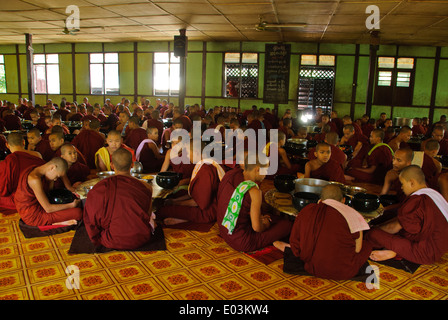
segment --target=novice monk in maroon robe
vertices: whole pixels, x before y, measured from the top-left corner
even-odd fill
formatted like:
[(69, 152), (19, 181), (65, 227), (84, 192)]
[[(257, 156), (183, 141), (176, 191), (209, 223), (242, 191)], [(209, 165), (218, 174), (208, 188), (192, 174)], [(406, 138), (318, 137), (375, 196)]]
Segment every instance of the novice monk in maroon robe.
[(132, 116), (128, 121), (128, 125), (129, 131), (124, 139), (124, 144), (135, 150), (139, 147), (140, 143), (147, 138), (147, 134), (145, 129), (141, 128), (139, 124), (140, 119), (136, 116)]
[(363, 239), (363, 231), (368, 230), (369, 226), (361, 215), (353, 209), (344, 204), (344, 197), (339, 186), (329, 185), (323, 188), (320, 201), (316, 204), (310, 204), (304, 208), (296, 218), (294, 222), (288, 244), (276, 241), (274, 245), (282, 251), (286, 247), (290, 247), (293, 254), (304, 263), (304, 267), (307, 272), (317, 277), (336, 280), (348, 280), (359, 274), (363, 274), (367, 271), (359, 269), (366, 264), (373, 247)]
[(115, 175), (100, 181), (89, 191), (84, 208), (83, 218), (89, 237), (94, 245), (113, 249), (124, 250), (130, 250), (138, 248), (150, 240), (154, 231), (155, 226), (153, 222), (152, 207), (152, 189), (150, 185), (140, 181), (130, 175), (130, 170), (133, 162), (132, 155), (128, 150), (121, 148), (112, 153), (112, 165), (115, 171)]
[(384, 131), (380, 129), (376, 129), (371, 132), (370, 141), (373, 146), (367, 155), (367, 167), (358, 168), (354, 168), (347, 170), (346, 174), (357, 181), (383, 185), (385, 175), (392, 167), (393, 152), (388, 145), (382, 143), (384, 136)]
[(340, 141), (339, 145), (348, 145), (352, 147), (353, 151), (351, 157), (348, 161), (346, 167), (349, 168), (355, 168), (362, 167), (365, 158), (367, 154), (370, 149), (370, 144), (367, 138), (363, 135), (357, 134), (352, 124), (348, 124), (343, 127), (343, 135)]
[(259, 171), (267, 169), (257, 159), (255, 164), (249, 163), (247, 155), (244, 164), (244, 170), (238, 167), (227, 172), (221, 181), (218, 189), (217, 220), (221, 237), (234, 249), (239, 251), (248, 252), (260, 249), (273, 244), (274, 241), (280, 240), (289, 236), (292, 225), (291, 221), (274, 216), (261, 214), (262, 194), (261, 190), (256, 187), (252, 187), (244, 195), (235, 228), (231, 234), (227, 228), (222, 225), (230, 201), (237, 187), (244, 181), (252, 181), (256, 183), (261, 183), (264, 178), (264, 173)]
[(371, 230), (367, 233), (366, 238), (374, 247), (382, 250), (373, 250), (369, 258), (375, 261), (383, 261), (398, 257), (419, 264), (432, 264), (437, 262), (448, 250), (448, 203), (438, 192), (433, 189), (427, 188), (423, 172), (417, 165), (412, 165), (402, 170), (400, 174), (400, 180), (403, 186), (403, 190), (407, 198), (399, 209), (397, 217)]
[(435, 158), (439, 150), (439, 145), (438, 141), (434, 139), (429, 139), (425, 145), (423, 152), (415, 152), (414, 155), (419, 155), (418, 159), (412, 163), (421, 167), (425, 176), (428, 187), (439, 190), (438, 181), (439, 176), (442, 171), (442, 163)]
[(136, 159), (141, 163), (143, 167), (143, 171), (148, 173), (159, 172), (162, 166), (165, 159), (165, 156), (161, 153), (157, 144), (158, 138), (158, 129), (155, 127), (148, 127), (147, 131), (147, 139), (143, 140), (140, 144), (136, 150)]
[[(329, 132), (325, 135), (325, 139), (324, 142), (330, 145), (331, 149), (331, 155), (330, 159), (331, 159), (337, 162), (343, 169), (348, 156), (337, 146), (339, 141), (339, 138), (336, 132)], [(316, 159), (315, 153), (316, 149), (315, 146), (314, 148), (310, 148), (308, 152), (308, 160), (312, 160)]]
[[(278, 143), (277, 141), (278, 158), (277, 162), (278, 164), (278, 168), (276, 174), (265, 177), (272, 180), (275, 175), (284, 175), (282, 174), (296, 175), (300, 168), (300, 164), (292, 164), (288, 157), (286, 151), (283, 147), (286, 141), (286, 136), (282, 131), (278, 131)], [(266, 146), (263, 152), (269, 157), (271, 148), (274, 141), (270, 141)]]
[(403, 149), (399, 149), (394, 153), (393, 162), (393, 168), (386, 173), (382, 190), (380, 195), (390, 194), (390, 192), (395, 192), (400, 203), (402, 201), (406, 198), (401, 188), (401, 183), (399, 179), (399, 175), (402, 170), (412, 164), (413, 156), (413, 151), (407, 147)]
[(31, 151), (35, 151), (39, 152), (42, 156), (43, 160), (46, 162), (50, 161), (53, 157), (54, 155), (54, 151), (52, 150), (48, 140), (46, 140), (42, 139), (41, 133), (39, 129), (37, 128), (33, 128), (27, 132), (27, 135), (28, 145), (27, 149)]
[(316, 146), (315, 157), (317, 158), (309, 161), (305, 166), (304, 178), (312, 178), (338, 182), (345, 183), (344, 172), (340, 164), (331, 158), (331, 146), (326, 143), (322, 142)]
[(14, 199), (18, 213), (25, 224), (32, 226), (40, 226), (56, 224), (76, 224), (78, 220), (82, 220), (82, 211), (78, 206), (81, 200), (77, 199), (70, 203), (66, 204), (50, 204), (46, 193), (50, 188), (50, 182), (59, 178), (65, 174), (68, 166), (66, 161), (61, 158), (55, 158), (40, 166), (33, 165), (25, 170), (20, 177), (16, 193)]
[[(60, 151), (61, 146), (65, 144), (65, 138), (63, 133), (59, 132), (52, 132), (49, 136), (49, 140), (50, 146), (54, 153), (54, 157), (60, 157), (61, 155), (61, 149)], [(76, 150), (78, 154), (78, 159), (82, 164), (87, 165), (87, 163), (83, 154), (75, 147)]]
[(120, 131), (113, 130), (108, 133), (106, 140), (106, 146), (99, 149), (95, 155), (95, 160), (96, 166), (99, 171), (112, 171), (111, 165), (112, 161), (112, 156), (115, 151), (121, 148), (128, 150), (133, 156), (133, 161), (136, 162), (134, 150), (123, 144), (123, 140)]
[(86, 163), (90, 169), (96, 169), (95, 160), (95, 155), (98, 150), (104, 146), (105, 140), (104, 136), (94, 129), (90, 128), (91, 129), (84, 129), (80, 131), (80, 132), (71, 142), (80, 152), (84, 156)]
[(14, 201), (14, 197), (18, 184), (20, 175), (29, 167), (35, 165), (41, 165), (45, 163), (41, 156), (38, 152), (25, 150), (24, 146), (25, 142), (21, 133), (10, 133), (8, 136), (6, 145), (11, 153), (4, 160), (0, 162), (0, 212), (5, 213), (3, 214), (10, 213), (17, 210)]
[(77, 186), (83, 182), (86, 181), (90, 173), (90, 168), (86, 165), (78, 161), (78, 153), (76, 148), (72, 144), (66, 143), (60, 147), (61, 157), (62, 158), (67, 161), (68, 167), (66, 174), (67, 180), (64, 181), (65, 177), (58, 179), (55, 183), (55, 188), (60, 189), (65, 187), (70, 191), (74, 192)]

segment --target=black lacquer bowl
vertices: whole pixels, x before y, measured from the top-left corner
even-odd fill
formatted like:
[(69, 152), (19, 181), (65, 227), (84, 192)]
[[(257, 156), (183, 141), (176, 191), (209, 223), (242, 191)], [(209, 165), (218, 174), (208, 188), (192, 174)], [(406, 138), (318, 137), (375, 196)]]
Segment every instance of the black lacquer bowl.
[(159, 187), (166, 189), (172, 189), (177, 186), (182, 178), (182, 174), (171, 171), (167, 171), (165, 172), (161, 172), (157, 174), (156, 178), (156, 182)]

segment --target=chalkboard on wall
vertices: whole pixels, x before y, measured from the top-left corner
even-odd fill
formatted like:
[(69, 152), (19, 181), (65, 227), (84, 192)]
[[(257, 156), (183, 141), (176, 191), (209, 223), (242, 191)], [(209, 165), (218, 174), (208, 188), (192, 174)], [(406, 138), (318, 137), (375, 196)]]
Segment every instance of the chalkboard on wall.
[(290, 44), (265, 44), (265, 63), (263, 103), (283, 104), (287, 104), (289, 95), (290, 56), (291, 48)]

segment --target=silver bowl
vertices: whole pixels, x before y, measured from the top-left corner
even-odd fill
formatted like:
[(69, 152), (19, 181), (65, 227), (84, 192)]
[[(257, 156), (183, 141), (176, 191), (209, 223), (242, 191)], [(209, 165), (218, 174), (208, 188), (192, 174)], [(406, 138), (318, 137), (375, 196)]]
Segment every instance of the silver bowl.
[(367, 189), (361, 187), (353, 186), (347, 186), (348, 192), (347, 192), (348, 194), (353, 196), (358, 193), (367, 193)]
[(113, 171), (101, 171), (103, 172), (98, 172), (97, 175), (100, 179), (102, 179), (115, 175), (115, 172)]
[(304, 178), (300, 179), (295, 180), (295, 192), (305, 192), (314, 193), (320, 195), (323, 187), (329, 184), (329, 182), (325, 180), (310, 178)]

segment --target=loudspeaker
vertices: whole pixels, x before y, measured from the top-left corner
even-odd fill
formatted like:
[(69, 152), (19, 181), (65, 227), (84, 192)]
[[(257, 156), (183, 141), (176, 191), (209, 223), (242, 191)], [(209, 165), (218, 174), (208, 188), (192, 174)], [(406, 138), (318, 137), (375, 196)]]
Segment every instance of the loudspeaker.
[(188, 39), (187, 37), (183, 35), (178, 35), (180, 36), (174, 36), (174, 56), (177, 57), (186, 57), (187, 55), (187, 43)]

